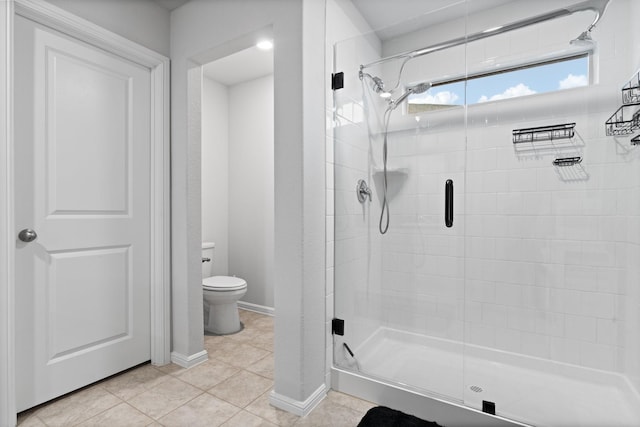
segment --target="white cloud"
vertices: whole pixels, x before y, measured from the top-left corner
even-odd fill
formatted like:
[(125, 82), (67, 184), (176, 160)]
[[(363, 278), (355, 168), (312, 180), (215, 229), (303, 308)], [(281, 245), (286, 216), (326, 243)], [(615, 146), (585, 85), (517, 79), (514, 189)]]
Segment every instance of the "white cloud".
[(449, 91), (441, 91), (434, 95), (432, 94), (426, 93), (421, 96), (416, 96), (411, 98), (411, 103), (416, 104), (428, 104), (449, 105), (453, 104), (460, 98), (456, 93)]
[(569, 74), (567, 77), (559, 82), (559, 89), (566, 89), (588, 85), (588, 80), (586, 75), (577, 75)]
[(508, 88), (503, 93), (494, 95), (489, 98), (485, 95), (481, 96), (478, 101), (478, 103), (497, 100), (512, 98), (526, 95), (535, 94), (536, 92), (524, 84), (520, 82), (518, 85)]

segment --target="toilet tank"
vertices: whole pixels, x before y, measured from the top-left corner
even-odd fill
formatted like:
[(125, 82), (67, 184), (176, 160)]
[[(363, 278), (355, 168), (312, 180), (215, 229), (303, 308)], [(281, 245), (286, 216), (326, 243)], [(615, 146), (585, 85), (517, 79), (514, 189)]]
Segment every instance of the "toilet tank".
[(211, 261), (207, 262), (202, 262), (202, 277), (204, 278), (213, 276), (213, 259), (215, 244), (214, 242), (202, 242), (202, 259), (207, 258)]

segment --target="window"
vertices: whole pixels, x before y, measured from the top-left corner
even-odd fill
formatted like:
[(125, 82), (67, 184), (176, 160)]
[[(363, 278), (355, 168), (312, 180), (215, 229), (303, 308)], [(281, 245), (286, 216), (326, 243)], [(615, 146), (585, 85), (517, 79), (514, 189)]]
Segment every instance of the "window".
[(510, 68), (496, 72), (478, 74), (461, 79), (437, 83), (427, 92), (410, 96), (408, 102), (408, 113), (416, 113), (465, 105), (465, 82), (466, 84), (466, 101), (467, 105), (512, 98), (534, 94), (550, 92), (588, 85), (588, 54), (577, 57), (565, 58), (558, 60), (526, 66)]

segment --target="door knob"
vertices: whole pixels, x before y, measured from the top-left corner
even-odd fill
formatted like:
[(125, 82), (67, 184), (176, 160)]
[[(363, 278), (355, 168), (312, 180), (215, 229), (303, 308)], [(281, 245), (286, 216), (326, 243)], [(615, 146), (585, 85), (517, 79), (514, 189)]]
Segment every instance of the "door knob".
[(20, 240), (24, 242), (30, 242), (34, 241), (37, 237), (37, 233), (33, 230), (28, 228), (20, 231), (18, 235), (19, 240)]

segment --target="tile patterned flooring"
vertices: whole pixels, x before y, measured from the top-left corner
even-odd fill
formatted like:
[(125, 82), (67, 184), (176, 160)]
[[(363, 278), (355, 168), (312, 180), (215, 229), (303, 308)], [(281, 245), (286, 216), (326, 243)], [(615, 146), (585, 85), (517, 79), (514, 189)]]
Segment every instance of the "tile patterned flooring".
[(98, 426), (119, 427), (149, 426), (266, 427), (272, 426), (329, 427), (355, 427), (364, 415), (375, 404), (333, 391), (308, 415), (302, 418), (270, 406), (267, 395), (273, 386), (273, 318), (249, 311), (240, 310), (241, 319), (246, 327), (240, 333), (227, 336), (205, 336), (205, 346), (209, 355), (208, 361), (187, 370), (174, 364), (158, 367), (146, 364), (19, 414), (18, 425), (22, 427), (63, 426)]

